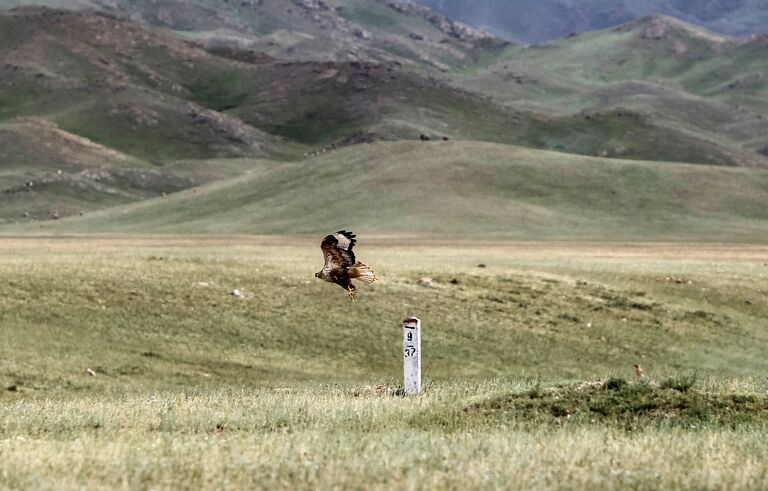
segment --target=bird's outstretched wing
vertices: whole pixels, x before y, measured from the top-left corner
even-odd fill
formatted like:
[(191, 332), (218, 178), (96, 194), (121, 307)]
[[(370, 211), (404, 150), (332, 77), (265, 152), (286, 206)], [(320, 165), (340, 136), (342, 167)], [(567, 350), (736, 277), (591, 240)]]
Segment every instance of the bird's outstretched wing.
[(323, 252), (325, 261), (323, 271), (327, 273), (336, 272), (344, 272), (347, 268), (355, 263), (355, 256), (352, 250), (356, 241), (354, 233), (342, 230), (334, 234), (326, 236), (321, 243), (321, 248)]

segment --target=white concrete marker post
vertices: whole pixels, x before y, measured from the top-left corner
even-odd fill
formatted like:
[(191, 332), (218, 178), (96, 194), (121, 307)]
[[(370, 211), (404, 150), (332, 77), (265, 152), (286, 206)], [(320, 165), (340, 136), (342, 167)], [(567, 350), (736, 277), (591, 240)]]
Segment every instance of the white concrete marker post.
[(413, 317), (408, 317), (403, 322), (403, 344), (404, 366), (404, 383), (405, 391), (406, 395), (417, 394), (421, 391), (421, 330), (420, 319)]

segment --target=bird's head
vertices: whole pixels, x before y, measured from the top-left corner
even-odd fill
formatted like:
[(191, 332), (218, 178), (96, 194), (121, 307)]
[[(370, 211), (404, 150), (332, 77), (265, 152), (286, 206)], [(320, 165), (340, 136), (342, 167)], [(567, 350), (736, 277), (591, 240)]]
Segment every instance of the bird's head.
[(316, 278), (321, 278), (321, 272), (316, 272), (315, 275)]

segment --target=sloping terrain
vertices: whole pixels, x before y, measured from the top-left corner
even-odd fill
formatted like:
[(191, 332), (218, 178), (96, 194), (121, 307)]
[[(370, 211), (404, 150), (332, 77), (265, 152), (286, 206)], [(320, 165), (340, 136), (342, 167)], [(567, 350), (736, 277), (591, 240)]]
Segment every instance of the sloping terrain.
[[(228, 164), (219, 170), (201, 168), (193, 160), (246, 157), (296, 157), (308, 149), (363, 140), (400, 137), (418, 138), (419, 133), (438, 129), (453, 136), (506, 140), (520, 137), (520, 132), (507, 135), (502, 128), (517, 125), (522, 113), (502, 108), (479, 97), (414, 74), (400, 73), (395, 66), (353, 62), (284, 62), (262, 57), (248, 63), (216, 55), (169, 33), (104, 14), (66, 12), (42, 8), (25, 8), (0, 16), (0, 117), (2, 208), (0, 219), (6, 221), (62, 216), (176, 191), (201, 182), (238, 173), (243, 169)], [(98, 182), (90, 173), (99, 172)], [(191, 165), (170, 164), (177, 161)]]
[(768, 143), (768, 106), (765, 102), (768, 91), (760, 60), (766, 42), (763, 37), (736, 39), (723, 37), (668, 17), (649, 17), (613, 29), (571, 37), (548, 45), (514, 49), (503, 60), (476, 71), (465, 72), (458, 80), (458, 84), (492, 95), (498, 100), (544, 111), (556, 109), (563, 113), (579, 112), (587, 117), (617, 110), (643, 115), (659, 126), (697, 136), (704, 140), (721, 144), (740, 154), (742, 162), (765, 166), (763, 155)]
[[(421, 134), (437, 140), (485, 141), (601, 157), (761, 168), (768, 166), (768, 119), (760, 112), (763, 89), (758, 56), (765, 39), (729, 40), (666, 18), (651, 18), (608, 31), (579, 36), (545, 47), (505, 49), (501, 63), (469, 64), (440, 80), (405, 69), (400, 62), (282, 60), (236, 47), (204, 48), (173, 33), (103, 13), (62, 11), (45, 8), (19, 8), (0, 16), (0, 118), (2, 207), (0, 217), (5, 222), (56, 218), (158, 196), (239, 174), (251, 168), (250, 158), (288, 161), (355, 143), (388, 140), (418, 140)], [(302, 169), (307, 160), (285, 168)]]
[(726, 34), (738, 36), (764, 32), (768, 15), (768, 2), (761, 0), (486, 0), (479, 2), (472, 0), (418, 0), (422, 4), (427, 5), (451, 17), (473, 25), (481, 26), (498, 35), (531, 43), (540, 43), (563, 37), (575, 32), (596, 30), (614, 26), (645, 16), (656, 14), (666, 14)]
[(104, 14), (69, 12), (40, 8), (24, 8), (0, 16), (0, 138), (2, 142), (2, 221), (55, 218), (169, 193), (243, 172), (249, 166), (233, 165), (233, 158), (295, 158), (304, 153), (366, 141), (394, 139), (443, 138), (509, 143), (578, 154), (724, 165), (761, 166), (763, 158), (721, 138), (697, 133), (694, 128), (676, 128), (660, 125), (654, 116), (612, 109), (593, 115), (556, 115), (513, 108), (467, 90), (454, 88), (441, 81), (401, 69), (396, 63), (292, 61), (276, 60), (266, 56), (248, 58), (246, 50), (229, 50), (220, 56), (169, 33)]
[(195, 94), (178, 83), (183, 80), (189, 86), (212, 83), (233, 64), (167, 34), (143, 28), (132, 23), (99, 15), (68, 13), (46, 9), (27, 9), (0, 16), (0, 181), (0, 220), (9, 221), (54, 218), (186, 189), (199, 180), (179, 167), (170, 173), (159, 166), (172, 159), (275, 155), (278, 139), (195, 101)]
[(156, 168), (148, 163), (63, 130), (47, 119), (35, 117), (21, 117), (0, 124), (0, 218), (0, 222), (56, 218), (112, 205), (126, 203), (184, 189), (193, 184), (190, 179)]
[(316, 234), (339, 227), (374, 230), (381, 234), (421, 235), (527, 239), (534, 238), (587, 238), (640, 239), (765, 240), (768, 229), (768, 171), (709, 166), (627, 161), (581, 157), (496, 144), (460, 142), (404, 142), (359, 145), (293, 164), (255, 161), (249, 175), (162, 198), (51, 223), (38, 230), (44, 233), (104, 231), (181, 233), (198, 232), (271, 234)]
[(134, 23), (97, 14), (74, 13), (36, 8), (17, 10), (0, 17), (0, 59), (3, 63), (0, 78), (1, 119), (30, 115), (43, 116), (58, 124), (61, 129), (89, 138), (95, 142), (144, 159), (160, 162), (169, 158), (258, 155), (268, 155), (272, 138), (237, 120), (205, 108), (206, 95), (200, 87), (210, 91), (222, 89), (221, 84), (236, 67), (234, 63), (220, 59), (165, 32), (145, 28)]
[[(614, 104), (596, 107), (597, 117), (547, 116), (571, 89), (593, 83), (573, 66), (596, 54), (578, 43), (572, 50), (512, 51), (514, 65), (552, 67), (539, 88), (538, 77), (531, 85), (494, 66), (469, 76), (461, 83), (466, 90), (457, 91), (440, 82), (400, 70), (396, 64), (271, 61), (265, 57), (252, 64), (221, 58), (159, 30), (147, 29), (127, 21), (98, 15), (65, 13), (60, 11), (34, 9), (17, 11), (5, 17), (5, 42), (2, 49), (5, 108), (1, 116), (53, 114), (53, 118), (63, 129), (143, 159), (158, 162), (181, 158), (268, 156), (279, 144), (271, 135), (310, 145), (328, 145), (362, 131), (372, 131), (385, 138), (415, 138), (421, 133), (467, 139), (513, 143), (582, 154), (728, 165), (765, 166), (765, 159), (714, 131), (700, 132), (696, 124), (676, 126), (639, 109), (626, 121), (617, 121)], [(538, 114), (511, 109), (472, 93), (477, 90), (495, 95), (506, 102), (533, 85), (527, 97), (539, 97)], [(752, 146), (761, 147), (759, 121), (745, 130)], [(616, 57), (628, 49), (610, 40), (598, 43)], [(619, 60), (616, 70), (626, 74), (624, 80), (634, 80)]]
[[(451, 20), (428, 9), (397, 0), (251, 0), (224, 2), (216, 0), (175, 0), (159, 2), (148, 0), (41, 0), (33, 3), (58, 8), (99, 10), (156, 26), (171, 29), (212, 49), (225, 50), (231, 48), (287, 59), (323, 61), (364, 61), (393, 62), (421, 70), (444, 70), (463, 64), (489, 49), (501, 49), (510, 43), (474, 28)], [(0, 0), (0, 9), (30, 4), (30, 1)]]

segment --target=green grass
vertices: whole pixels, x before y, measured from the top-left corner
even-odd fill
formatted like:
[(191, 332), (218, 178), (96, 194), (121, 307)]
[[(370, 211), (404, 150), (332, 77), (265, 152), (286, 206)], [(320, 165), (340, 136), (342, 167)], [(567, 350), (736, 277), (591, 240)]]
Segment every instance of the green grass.
[[(4, 58), (30, 61), (10, 70), (5, 116), (34, 115), (55, 119), (67, 130), (130, 155), (156, 163), (180, 159), (279, 155), (284, 138), (314, 147), (329, 145), (359, 131), (372, 131), (385, 138), (414, 139), (420, 134), (521, 145), (573, 153), (636, 159), (763, 167), (768, 164), (756, 151), (768, 144), (763, 138), (768, 120), (761, 120), (760, 82), (731, 91), (727, 86), (759, 73), (759, 46), (751, 43), (719, 49), (721, 44), (675, 22), (661, 41), (642, 38), (647, 25), (639, 23), (563, 41), (562, 46), (532, 48), (501, 46), (491, 41), (469, 45), (443, 39), (428, 22), (381, 5), (364, 11), (397, 19), (396, 27), (375, 32), (371, 42), (378, 47), (362, 60), (378, 60), (382, 50), (402, 54), (401, 69), (392, 64), (317, 63), (334, 58), (334, 40), (311, 40), (296, 33), (313, 33), (314, 23), (292, 17), (295, 31), (289, 35), (313, 46), (315, 55), (283, 54), (293, 62), (236, 63), (183, 42), (165, 32), (102, 17), (69, 14), (36, 15), (43, 11), (28, 10), (5, 15), (3, 31), (19, 42), (0, 45)], [(201, 109), (189, 106), (188, 100), (233, 118), (203, 121), (193, 115)], [(365, 1), (339, 1), (342, 14), (358, 18)], [(433, 74), (428, 66), (441, 66), (440, 81), (412, 73)], [(655, 100), (655, 86), (675, 103)], [(672, 51), (682, 41), (688, 51), (679, 57)], [(591, 119), (571, 113), (583, 110), (595, 114)], [(424, 41), (414, 41), (405, 34), (427, 35)], [(342, 44), (348, 48), (365, 41), (351, 40)], [(94, 37), (104, 40), (97, 47), (88, 43)], [(138, 9), (150, 17), (151, 4)], [(447, 83), (463, 86), (467, 91), (454, 90)]]
[[(57, 122), (61, 128), (132, 157), (158, 165), (179, 159), (203, 159), (227, 157), (282, 157), (295, 155), (294, 146), (322, 147), (336, 143), (357, 132), (373, 132), (385, 139), (415, 139), (421, 132), (436, 137), (505, 143), (579, 154), (621, 158), (764, 167), (766, 160), (754, 151), (764, 146), (765, 125), (700, 87), (684, 94), (679, 86), (694, 86), (703, 63), (690, 66), (709, 45), (700, 38), (673, 30), (674, 37), (660, 43), (667, 46), (680, 37), (698, 42), (682, 60), (660, 55), (657, 44), (637, 41), (639, 25), (623, 32), (602, 32), (569, 41), (561, 48), (469, 47), (461, 78), (468, 91), (458, 90), (447, 85), (457, 74), (445, 73), (440, 81), (417, 75), (418, 68), (397, 69), (394, 64), (293, 62), (239, 63), (217, 56), (163, 32), (125, 21), (90, 15), (29, 9), (3, 15), (2, 31), (17, 42), (0, 44), (0, 55), (11, 62), (2, 81), (9, 104), (2, 111), (5, 118), (34, 115)], [(651, 102), (632, 92), (634, 77), (671, 79), (662, 92), (678, 104)], [(507, 93), (503, 101), (538, 109), (553, 116), (509, 107), (483, 97), (476, 92)], [(397, 24), (413, 35), (431, 25), (419, 17), (408, 17), (410, 23)], [(395, 42), (392, 49), (408, 52), (415, 60), (429, 51), (412, 50)], [(522, 85), (509, 78), (505, 63), (524, 74)], [(739, 65), (758, 58), (753, 49), (740, 51)], [(400, 18), (396, 11), (380, 4), (375, 11)], [(503, 52), (504, 59), (485, 70), (479, 60), (489, 63)], [(343, 2), (349, 16), (363, 3)], [(718, 65), (718, 83), (729, 84), (722, 65)], [(589, 109), (592, 114), (564, 115), (565, 110)], [(648, 59), (665, 65), (646, 73)], [(456, 47), (430, 39), (423, 45)], [(654, 84), (649, 82), (640, 89), (653, 94)], [(713, 63), (719, 63), (718, 53), (706, 53)], [(620, 63), (623, 55), (633, 54), (630, 62)], [(619, 104), (632, 97), (626, 109)], [(595, 78), (595, 73), (604, 73), (605, 80)]]
[(411, 489), (416, 488), (482, 489), (578, 488), (605, 489), (702, 489), (707, 488), (756, 489), (768, 484), (764, 462), (768, 455), (763, 429), (748, 426), (721, 430), (666, 428), (634, 433), (599, 425), (553, 428), (545, 426), (522, 429), (506, 422), (490, 421), (466, 429), (445, 430), (427, 420), (502, 391), (525, 392), (531, 384), (515, 380), (477, 383), (432, 384), (421, 397), (405, 398), (376, 393), (375, 387), (344, 388), (322, 385), (300, 388), (278, 387), (252, 390), (198, 389), (183, 391), (71, 396), (47, 400), (7, 397), (0, 409), (0, 468), (5, 486), (11, 489), (40, 488), (75, 489), (83, 487), (116, 488), (135, 487), (217, 489), (222, 487), (286, 489), (321, 488)]
[[(320, 265), (318, 238), (252, 237), (21, 238), (0, 240), (0, 272), (6, 285), (0, 301), (0, 475), (5, 488), (303, 488), (457, 488), (754, 489), (767, 485), (766, 333), (768, 274), (763, 246), (696, 244), (582, 244), (424, 241), (411, 238), (372, 238), (359, 229), (358, 256), (376, 269), (380, 281), (360, 290), (358, 302), (350, 303), (342, 289), (315, 279), (312, 274)], [(423, 320), (424, 394), (412, 397), (401, 396), (401, 319), (414, 313)], [(647, 379), (630, 381), (633, 363), (642, 363)], [(419, 286), (417, 280), (425, 275), (436, 280), (436, 289)], [(236, 287), (244, 291), (242, 300), (228, 294)]]
[(674, 377), (657, 383), (645, 381), (631, 383), (622, 378), (547, 387), (536, 386), (525, 392), (518, 391), (479, 402), (462, 409), (463, 413), (459, 418), (462, 425), (472, 426), (475, 421), (499, 420), (534, 427), (591, 426), (620, 428), (631, 432), (673, 428), (694, 429), (709, 428), (713, 429), (753, 427), (764, 430), (768, 427), (768, 397), (759, 393), (722, 393), (692, 389), (694, 379), (690, 377)]
[[(637, 21), (619, 27), (563, 39), (546, 46), (509, 48), (502, 59), (483, 67), (469, 67), (455, 74), (454, 82), (467, 89), (489, 94), (499, 100), (518, 107), (523, 106), (544, 112), (563, 115), (583, 111), (601, 115), (619, 109), (640, 115), (659, 132), (642, 149), (643, 158), (650, 159), (654, 149), (679, 154), (678, 160), (702, 162), (702, 155), (710, 154), (710, 160), (729, 161), (739, 154), (738, 161), (761, 165), (755, 151), (765, 146), (766, 108), (759, 102), (766, 86), (757, 66), (760, 41), (739, 42), (718, 36), (667, 17)], [(625, 137), (616, 139), (625, 147), (638, 146), (638, 136)], [(690, 138), (681, 145), (667, 142), (685, 135)], [(714, 142), (723, 148), (716, 153), (711, 149)], [(600, 129), (605, 138), (611, 138), (611, 132)], [(595, 149), (575, 152), (596, 154)]]
[(249, 175), (159, 199), (43, 225), (43, 231), (59, 233), (74, 232), (258, 233), (277, 234), (318, 233), (344, 226), (390, 233), (466, 238), (472, 234), (479, 237), (512, 238), (646, 239), (765, 240), (766, 209), (763, 205), (768, 199), (768, 173), (762, 170), (589, 158), (472, 141), (362, 144), (290, 164), (255, 161)]
[[(399, 12), (382, 3), (368, 0), (331, 0), (324, 2), (325, 8), (307, 8), (297, 4), (287, 6), (279, 2), (232, 3), (209, 0), (191, 0), (178, 3), (171, 12), (151, 1), (120, 1), (106, 6), (97, 2), (74, 0), (1, 0), (0, 9), (5, 10), (20, 5), (46, 5), (54, 8), (103, 10), (164, 28), (169, 28), (187, 37), (206, 39), (214, 45), (233, 44), (231, 38), (237, 38), (260, 51), (282, 59), (303, 60), (343, 61), (357, 59), (384, 62), (395, 60), (419, 71), (434, 73), (439, 69), (461, 65), (467, 53), (471, 53), (480, 43), (456, 40), (420, 16)], [(373, 36), (364, 39), (353, 33), (364, 30)], [(413, 39), (408, 34), (417, 34), (425, 38), (426, 42)]]
[(378, 3), (367, 4), (357, 1), (348, 1), (344, 2), (336, 2), (341, 9), (340, 14), (349, 21), (354, 22), (367, 29), (383, 30), (391, 32), (400, 30), (407, 34), (408, 30), (401, 27), (404, 17), (396, 11)]
[[(415, 240), (361, 240), (359, 257), (379, 272), (380, 282), (360, 291), (360, 301), (350, 304), (341, 288), (314, 279), (322, 259), (316, 239), (152, 239), (139, 240), (3, 239), (2, 274), (8, 286), (0, 303), (0, 322), (4, 327), (0, 386), (16, 385), (30, 394), (116, 388), (126, 386), (163, 389), (202, 384), (264, 385), (276, 381), (334, 380), (339, 383), (373, 379), (392, 381), (399, 379), (400, 320), (410, 314), (419, 314), (425, 325), (426, 377), (438, 380), (503, 376), (589, 377), (597, 374), (630, 372), (632, 363), (641, 363), (653, 378), (692, 369), (705, 375), (758, 376), (768, 368), (765, 354), (768, 274), (760, 247), (730, 246), (701, 250), (694, 246), (629, 247), (617, 245), (614, 254), (600, 247), (490, 243), (475, 247), (462, 242), (422, 246)], [(425, 288), (416, 283), (422, 277), (434, 278), (437, 288)], [(102, 375), (90, 380), (81, 373), (88, 366)], [(228, 294), (237, 287), (246, 293), (242, 300)]]

